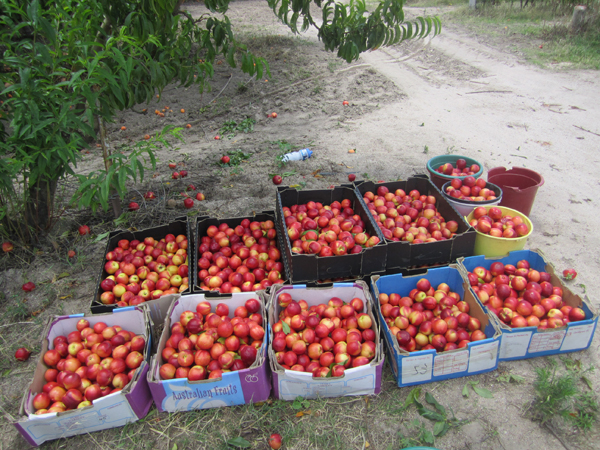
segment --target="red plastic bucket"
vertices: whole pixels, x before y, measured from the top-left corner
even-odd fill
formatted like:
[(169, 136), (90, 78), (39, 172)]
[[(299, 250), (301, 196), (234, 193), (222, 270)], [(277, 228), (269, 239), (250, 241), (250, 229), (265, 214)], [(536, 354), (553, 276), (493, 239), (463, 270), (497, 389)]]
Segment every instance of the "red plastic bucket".
[(503, 191), (501, 204), (499, 205), (514, 209), (529, 217), (538, 188), (544, 184), (544, 179), (540, 174), (530, 169), (514, 167), (509, 170), (503, 167), (498, 167), (488, 170), (488, 181), (500, 187)]

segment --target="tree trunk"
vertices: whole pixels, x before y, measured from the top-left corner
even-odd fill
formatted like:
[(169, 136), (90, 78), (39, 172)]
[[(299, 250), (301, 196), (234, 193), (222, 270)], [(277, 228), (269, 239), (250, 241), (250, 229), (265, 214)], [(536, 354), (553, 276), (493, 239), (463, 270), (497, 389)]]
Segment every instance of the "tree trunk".
[(58, 180), (54, 179), (49, 180), (45, 179), (41, 179), (34, 185), (29, 188), (29, 197), (26, 205), (27, 225), (31, 226), (37, 231), (47, 230), (51, 227), (53, 218), (55, 194)]
[(585, 17), (587, 10), (587, 6), (579, 5), (574, 7), (572, 19), (569, 28), (572, 33), (576, 33), (580, 32), (585, 22)]

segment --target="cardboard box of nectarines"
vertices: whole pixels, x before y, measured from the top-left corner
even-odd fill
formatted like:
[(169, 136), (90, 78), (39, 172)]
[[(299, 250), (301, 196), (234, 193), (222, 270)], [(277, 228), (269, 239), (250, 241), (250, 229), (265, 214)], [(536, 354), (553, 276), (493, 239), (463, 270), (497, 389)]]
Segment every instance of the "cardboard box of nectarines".
[[(152, 399), (146, 377), (149, 367), (151, 340), (151, 321), (147, 310), (137, 307), (119, 308), (112, 313), (96, 315), (51, 316), (44, 330), (41, 352), (33, 380), (23, 398), (21, 405), (21, 418), (14, 425), (30, 445), (38, 446), (46, 441), (118, 427), (134, 422), (146, 416), (152, 404)], [(66, 354), (75, 354), (77, 358), (63, 359)], [(122, 353), (122, 358), (115, 357), (114, 351)], [(81, 358), (85, 358), (86, 364), (81, 364)], [(92, 343), (99, 343), (95, 350)], [(123, 343), (130, 343), (130, 349)]]
[(264, 291), (229, 294), (229, 298), (211, 298), (201, 294), (183, 296), (172, 304), (148, 375), (148, 383), (158, 410), (170, 412), (195, 410), (260, 402), (268, 399), (271, 389), (271, 380), (266, 361), (267, 341)]
[(500, 340), (500, 332), (495, 322), (482, 308), (462, 278), (456, 264), (443, 267), (430, 269), (421, 274), (406, 276), (400, 274), (372, 277), (372, 288), (387, 349), (391, 356), (390, 362), (399, 387), (414, 385), (488, 372), (497, 369)]
[(384, 356), (378, 327), (373, 312), (373, 303), (367, 284), (361, 281), (347, 283), (335, 283), (328, 287), (307, 287), (303, 285), (289, 285), (277, 286), (272, 290), (268, 308), (270, 329), (269, 334), (269, 356), (273, 377), (274, 397), (292, 402), (298, 396), (308, 398), (379, 394), (381, 387)]
[[(462, 275), (486, 310), (495, 309), (490, 314), (498, 323), (502, 333), (499, 360), (515, 360), (570, 352), (587, 349), (591, 344), (598, 321), (598, 312), (587, 299), (574, 294), (557, 275), (554, 268), (539, 250), (522, 250), (510, 252), (506, 257), (488, 258), (481, 255), (458, 260)], [(500, 291), (498, 286), (507, 283), (507, 287)]]
[(148, 308), (154, 325), (162, 324), (170, 303), (177, 297), (170, 294), (188, 294), (192, 291), (191, 286), (192, 276), (188, 274), (188, 266), (193, 267), (193, 241), (189, 228), (187, 215), (176, 219), (168, 224), (137, 231), (121, 230), (113, 231), (109, 235), (105, 254), (97, 281), (97, 289), (91, 304), (91, 314), (107, 313), (124, 306), (143, 305)]
[[(384, 271), (386, 266), (387, 247), (383, 235), (371, 219), (370, 213), (358, 197), (352, 185), (342, 185), (331, 189), (315, 190), (299, 190), (289, 187), (279, 187), (276, 196), (276, 210), (278, 233), (281, 237), (283, 255), (286, 259), (292, 283), (310, 283), (322, 280), (365, 276)], [(293, 222), (297, 222), (303, 226), (297, 228)], [(329, 209), (323, 215), (321, 209)]]
[[(281, 252), (281, 243), (279, 234), (275, 224), (275, 213), (271, 211), (264, 211), (253, 216), (219, 219), (206, 216), (198, 217), (195, 232), (196, 247), (194, 251), (194, 260), (193, 289), (194, 293), (228, 294), (232, 292), (267, 290), (272, 284), (283, 283), (289, 281), (287, 266)], [(223, 272), (228, 273), (226, 278), (217, 275)]]
[[(425, 176), (416, 176), (404, 181), (377, 183), (370, 181), (356, 183), (357, 196), (364, 202), (366, 198), (370, 204), (365, 204), (366, 208), (381, 208), (377, 215), (371, 216), (373, 220), (382, 222), (384, 235), (388, 246), (386, 269), (397, 270), (455, 262), (457, 258), (473, 255), (476, 233), (429, 179)], [(418, 231), (419, 227), (427, 229), (431, 239), (438, 239), (430, 242), (412, 243), (406, 240), (410, 233), (410, 239), (418, 237), (405, 228), (410, 224)], [(386, 190), (396, 208), (388, 208), (386, 204), (375, 206), (376, 197), (384, 197), (378, 201), (385, 201)], [(402, 190), (407, 197), (415, 191), (414, 197), (409, 204), (395, 197), (403, 194), (397, 190)], [(425, 214), (431, 203), (435, 208), (432, 212)], [(444, 219), (434, 224), (437, 213)], [(424, 202), (416, 197), (416, 190), (420, 196), (426, 196)], [(401, 239), (396, 242), (393, 238)], [(384, 219), (379, 218), (383, 215)]]

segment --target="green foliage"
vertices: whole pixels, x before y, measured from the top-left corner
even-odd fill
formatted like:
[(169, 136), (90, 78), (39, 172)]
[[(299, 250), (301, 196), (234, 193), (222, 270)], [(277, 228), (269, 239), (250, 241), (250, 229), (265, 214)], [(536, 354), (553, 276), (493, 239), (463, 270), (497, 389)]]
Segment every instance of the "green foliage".
[[(0, 220), (4, 234), (19, 233), (24, 241), (34, 237), (38, 231), (49, 229), (55, 221), (54, 198), (58, 182), (68, 176), (74, 176), (80, 153), (88, 144), (100, 138), (106, 171), (76, 177), (82, 184), (78, 191), (77, 203), (81, 206), (109, 208), (109, 196), (123, 196), (126, 178), (135, 181), (143, 175), (143, 153), (153, 165), (153, 158), (147, 148), (138, 147), (126, 155), (121, 152), (109, 154), (103, 124), (112, 122), (117, 112), (151, 100), (169, 84), (177, 83), (184, 88), (195, 84), (200, 91), (208, 89), (216, 56), (222, 56), (231, 67), (239, 66), (243, 72), (261, 79), (265, 70), (270, 76), (266, 61), (250, 53), (246, 46), (236, 40), (227, 13), (230, 0), (204, 0), (210, 12), (196, 19), (186, 12), (179, 10), (180, 0), (87, 0), (83, 2), (68, 0), (0, 0), (0, 48), (3, 65), (0, 75), (2, 104), (0, 113)], [(408, 39), (438, 34), (441, 29), (439, 18), (420, 18), (405, 23), (401, 0), (381, 0), (370, 14), (363, 0), (352, 0), (346, 5), (329, 0), (268, 0), (270, 7), (294, 32), (314, 25), (326, 48), (348, 61), (356, 60), (361, 52)], [(254, 120), (246, 119), (240, 124), (230, 125), (231, 133), (253, 131)], [(309, 10), (312, 4), (322, 9), (323, 23), (318, 27)]]
[[(84, 2), (61, 0), (43, 3), (38, 0), (0, 0), (0, 25), (4, 67), (0, 79), (4, 87), (0, 95), (3, 100), (0, 128), (4, 132), (0, 137), (0, 219), (12, 217), (4, 223), (17, 233), (27, 223), (38, 229), (52, 226), (54, 191), (58, 180), (74, 173), (82, 149), (97, 138), (94, 123), (113, 121), (116, 112), (150, 100), (168, 84), (178, 81), (183, 87), (195, 84), (203, 91), (212, 75), (215, 56), (222, 55), (232, 67), (239, 63), (244, 72), (261, 77), (267, 66), (263, 59), (255, 57), (234, 39), (228, 17), (204, 17), (196, 21), (186, 14), (173, 14), (179, 0), (91, 0)], [(133, 177), (142, 170), (138, 159), (105, 154), (105, 165), (115, 172), (121, 186), (126, 173)], [(209, 9), (219, 12), (226, 12), (228, 0), (207, 1)], [(92, 202), (88, 193), (82, 205)], [(103, 209), (109, 206), (103, 201), (99, 201)], [(113, 182), (106, 182), (103, 186), (114, 186)], [(114, 176), (107, 172), (105, 181)]]
[(107, 156), (107, 168), (92, 172), (86, 175), (76, 175), (79, 181), (79, 187), (73, 197), (72, 202), (80, 207), (90, 207), (94, 212), (99, 208), (108, 209), (110, 196), (115, 192), (122, 201), (128, 192), (126, 182), (139, 182), (143, 181), (146, 168), (149, 160), (151, 169), (156, 169), (156, 159), (154, 151), (161, 144), (167, 147), (172, 146), (165, 137), (169, 135), (181, 140), (180, 128), (168, 127), (150, 140), (137, 142), (133, 147), (125, 146)]
[[(579, 361), (575, 362), (569, 359), (562, 359), (565, 364), (565, 370), (560, 372), (556, 360), (550, 358), (551, 367), (536, 368), (536, 378), (534, 385), (537, 399), (533, 406), (536, 417), (543, 425), (557, 415), (564, 419), (570, 421), (576, 426), (583, 429), (590, 429), (597, 419), (597, 415), (600, 407), (596, 396), (591, 386), (591, 382), (584, 376), (588, 372), (593, 371), (593, 367), (586, 369), (581, 368)], [(581, 392), (580, 381), (586, 382), (589, 392)]]
[[(404, 22), (403, 0), (387, 0), (378, 2), (374, 10), (369, 12), (364, 0), (352, 0), (345, 4), (331, 0), (299, 0), (295, 1), (283, 0), (267, 0), (270, 6), (282, 22), (286, 24), (294, 32), (305, 31), (310, 25), (318, 29), (318, 36), (328, 51), (337, 51), (338, 56), (349, 62), (357, 60), (361, 52), (375, 49), (379, 47), (392, 45), (409, 39), (422, 38), (429, 35), (438, 35), (441, 31), (441, 23), (438, 17), (417, 17), (413, 22)], [(322, 25), (317, 25), (310, 11), (311, 3), (320, 8), (322, 13)]]
[(254, 129), (255, 120), (251, 118), (245, 118), (239, 125), (236, 121), (232, 120), (224, 122), (224, 123), (220, 130), (220, 134), (230, 139), (234, 137), (239, 132), (247, 133), (251, 133)]
[(240, 149), (235, 150), (227, 150), (227, 154), (230, 158), (229, 163), (225, 164), (220, 161), (216, 163), (219, 166), (224, 167), (233, 166), (231, 167), (239, 166), (243, 162), (248, 160), (252, 156), (251, 153), (245, 153)]
[(421, 388), (418, 387), (411, 390), (404, 404), (404, 408), (408, 409), (411, 405), (415, 405), (418, 413), (424, 418), (434, 423), (432, 430), (430, 430), (420, 421), (416, 419), (409, 423), (407, 427), (414, 435), (412, 438), (404, 436), (401, 432), (399, 435), (403, 446), (429, 445), (433, 445), (436, 439), (444, 436), (450, 429), (462, 426), (466, 421), (456, 419), (450, 407), (449, 411), (435, 399), (433, 395), (428, 392), (425, 395), (425, 401), (429, 407), (420, 402)]
[(488, 390), (484, 388), (478, 387), (479, 381), (470, 381), (463, 387), (462, 394), (463, 396), (468, 398), (469, 396), (469, 386), (472, 386), (471, 387), (475, 393), (482, 397), (487, 398), (493, 398), (493, 394)]
[(310, 406), (310, 402), (302, 397), (298, 396), (294, 400), (292, 404), (292, 408), (296, 410), (304, 409), (308, 409)]

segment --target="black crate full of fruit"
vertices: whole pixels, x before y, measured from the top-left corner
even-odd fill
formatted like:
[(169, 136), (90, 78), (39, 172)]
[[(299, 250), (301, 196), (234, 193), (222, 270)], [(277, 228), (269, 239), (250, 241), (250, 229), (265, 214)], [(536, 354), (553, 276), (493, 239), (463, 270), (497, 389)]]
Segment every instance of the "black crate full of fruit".
[(482, 308), (464, 282), (456, 265), (430, 269), (425, 273), (409, 276), (398, 274), (372, 277), (372, 288), (378, 304), (377, 308), (388, 351), (391, 356), (392, 368), (400, 387), (487, 372), (497, 368), (500, 339), (498, 327)]
[(521, 250), (510, 252), (507, 257), (495, 258), (486, 258), (482, 256), (475, 256), (459, 261), (463, 275), (484, 307), (494, 315), (501, 327), (502, 337), (500, 360), (520, 359), (586, 349), (592, 341), (598, 318), (598, 314), (589, 301), (574, 294), (556, 274), (552, 265), (548, 264), (539, 251)]
[[(44, 332), (40, 356), (33, 380), (23, 399), (21, 410), (23, 417), (14, 424), (31, 445), (39, 445), (45, 441), (121, 426), (145, 417), (153, 401), (145, 378), (149, 368), (151, 330), (148, 310), (133, 306), (131, 310), (117, 310), (113, 313), (87, 316), (79, 315), (50, 318)], [(110, 420), (105, 419), (106, 410), (111, 410)]]
[(457, 258), (473, 255), (476, 233), (447, 201), (440, 192), (427, 178), (414, 177), (404, 181), (382, 183), (364, 182), (357, 185), (357, 194), (365, 204), (374, 220), (384, 236), (388, 245), (387, 270), (398, 270), (454, 262)]
[[(193, 248), (187, 217), (183, 217), (165, 225), (138, 231), (116, 231), (110, 233), (103, 262), (98, 279), (98, 287), (91, 308), (93, 314), (108, 312), (116, 308), (144, 304), (151, 308), (151, 317), (155, 324), (161, 323), (164, 319), (157, 305), (153, 306), (159, 298), (174, 298), (173, 294), (186, 294), (191, 292), (189, 270), (190, 256), (187, 249)], [(161, 306), (163, 314), (168, 307)]]
[(381, 374), (383, 363), (383, 353), (377, 325), (372, 309), (372, 301), (367, 285), (362, 281), (334, 284), (327, 287), (279, 286), (272, 291), (269, 306), (269, 316), (271, 332), (269, 344), (269, 354), (273, 377), (274, 397), (293, 401), (298, 395), (307, 398), (377, 394), (381, 388)]
[(374, 225), (367, 210), (356, 194), (353, 188), (342, 186), (323, 190), (298, 190), (288, 187), (280, 188), (277, 193), (277, 225), (280, 231), (284, 255), (293, 283), (310, 282), (339, 278), (359, 277), (385, 271), (387, 248), (379, 228)]
[(281, 253), (274, 213), (269, 210), (253, 216), (223, 219), (204, 217), (198, 218), (196, 229), (196, 252), (194, 276), (194, 292), (204, 292), (209, 291), (224, 294), (264, 290), (275, 284), (286, 282), (289, 278)]

